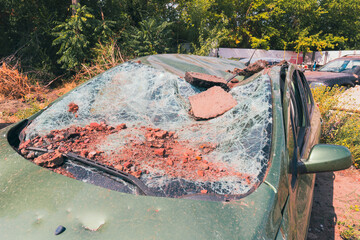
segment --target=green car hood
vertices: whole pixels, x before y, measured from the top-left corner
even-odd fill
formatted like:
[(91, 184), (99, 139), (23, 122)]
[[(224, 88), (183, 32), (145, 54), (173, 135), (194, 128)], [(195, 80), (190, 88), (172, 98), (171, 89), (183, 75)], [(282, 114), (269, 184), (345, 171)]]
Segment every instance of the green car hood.
[[(10, 146), (8, 140), (8, 132), (13, 126), (0, 130), (0, 234), (1, 239), (114, 239), (274, 239), (278, 231), (282, 219), (281, 211), (287, 197), (285, 173), (283, 147), (285, 145), (283, 137), (277, 137), (283, 135), (282, 121), (278, 120), (283, 115), (280, 107), (274, 107), (274, 116), (273, 135), (271, 157), (271, 166), (268, 171), (266, 179), (253, 193), (237, 201), (221, 202), (141, 196), (122, 193), (106, 189), (66, 177), (38, 166), (25, 159)], [(67, 229), (61, 234), (55, 237), (55, 230), (60, 224)], [(275, 81), (272, 85), (275, 96), (280, 96), (279, 85)], [(280, 100), (274, 96), (273, 105), (280, 105)], [(273, 69), (270, 74), (277, 76), (278, 70)], [(214, 64), (219, 60), (214, 59)]]

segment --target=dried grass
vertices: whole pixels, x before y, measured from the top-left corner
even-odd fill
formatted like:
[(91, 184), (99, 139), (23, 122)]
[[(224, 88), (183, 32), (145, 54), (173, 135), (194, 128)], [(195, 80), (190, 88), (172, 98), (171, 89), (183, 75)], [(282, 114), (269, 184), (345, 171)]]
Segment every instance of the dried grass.
[(98, 43), (96, 48), (94, 48), (95, 56), (91, 64), (89, 65), (82, 64), (80, 71), (73, 77), (73, 81), (79, 83), (84, 82), (117, 65), (123, 63), (129, 59), (128, 57), (123, 57), (122, 52), (121, 54), (120, 48), (117, 44), (113, 39), (106, 44)]
[(77, 81), (73, 81), (71, 82), (65, 83), (59, 88), (53, 91), (59, 96), (61, 96), (78, 86), (79, 85), (75, 82)]
[(28, 94), (38, 91), (40, 88), (40, 86), (36, 85), (35, 86), (31, 84), (27, 76), (19, 72), (16, 68), (8, 66), (3, 62), (1, 67), (0, 68), (0, 95), (8, 99), (19, 99), (24, 97)]

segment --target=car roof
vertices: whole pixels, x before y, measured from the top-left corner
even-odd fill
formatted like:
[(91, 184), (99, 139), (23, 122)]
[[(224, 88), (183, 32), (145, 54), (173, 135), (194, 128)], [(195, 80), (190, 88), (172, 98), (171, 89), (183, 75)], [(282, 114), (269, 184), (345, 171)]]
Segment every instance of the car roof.
[(333, 60), (342, 59), (350, 59), (348, 58), (360, 59), (360, 55), (355, 55), (357, 54), (353, 55), (345, 55), (340, 57), (340, 58), (335, 59)]

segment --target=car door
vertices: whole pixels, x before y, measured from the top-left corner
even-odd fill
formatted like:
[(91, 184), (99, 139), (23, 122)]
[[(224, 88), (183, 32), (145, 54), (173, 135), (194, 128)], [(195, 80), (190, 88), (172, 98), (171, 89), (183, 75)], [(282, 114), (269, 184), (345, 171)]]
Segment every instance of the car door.
[(287, 96), (289, 96), (288, 122), (287, 129), (287, 145), (289, 156), (289, 199), (290, 209), (291, 229), (292, 235), (294, 239), (305, 239), (307, 231), (310, 216), (315, 175), (313, 174), (298, 174), (297, 166), (299, 161), (303, 161), (308, 158), (311, 148), (318, 142), (319, 136), (320, 121), (315, 119), (319, 117), (316, 111), (310, 89), (304, 76), (300, 71), (296, 70), (290, 72), (291, 80), (287, 82)]

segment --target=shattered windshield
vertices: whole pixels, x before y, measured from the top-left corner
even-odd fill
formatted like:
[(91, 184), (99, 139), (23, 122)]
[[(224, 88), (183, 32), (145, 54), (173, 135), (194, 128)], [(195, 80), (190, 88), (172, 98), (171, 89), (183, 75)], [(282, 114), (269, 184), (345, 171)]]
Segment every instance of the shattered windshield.
[[(62, 165), (56, 165), (53, 151), (71, 151), (81, 156), (130, 174), (141, 180), (156, 196), (169, 197), (179, 197), (195, 194), (239, 195), (247, 193), (261, 183), (268, 165), (271, 140), (272, 110), (270, 80), (268, 75), (258, 75), (246, 84), (234, 86), (228, 93), (219, 87), (213, 87), (214, 91), (223, 91), (231, 97), (232, 105), (222, 113), (205, 119), (198, 120), (191, 109), (191, 96), (203, 93), (205, 89), (194, 86), (178, 75), (141, 63), (129, 62), (118, 66), (96, 77), (70, 93), (43, 112), (25, 130), (25, 145), (31, 142), (31, 146), (51, 150), (39, 157), (30, 151), (22, 150), (22, 154), (39, 165), (55, 168), (57, 172), (71, 177), (122, 192), (135, 193), (135, 187), (120, 179), (105, 178), (90, 167), (82, 166), (70, 161)], [(227, 64), (226, 68), (231, 69), (235, 66)], [(49, 163), (50, 157), (54, 162)]]

